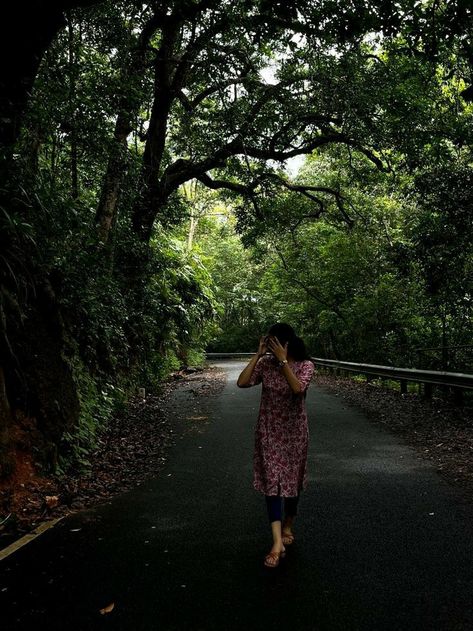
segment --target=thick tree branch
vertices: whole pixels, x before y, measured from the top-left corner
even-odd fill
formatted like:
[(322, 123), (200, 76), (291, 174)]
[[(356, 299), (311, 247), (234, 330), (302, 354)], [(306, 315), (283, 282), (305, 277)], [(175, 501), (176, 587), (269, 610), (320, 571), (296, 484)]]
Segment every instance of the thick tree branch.
[(192, 99), (189, 103), (191, 110), (194, 110), (203, 100), (222, 89), (230, 86), (240, 84), (248, 75), (251, 69), (252, 68), (248, 67), (243, 74), (238, 77), (232, 78), (214, 85), (210, 86), (205, 90)]
[[(288, 151), (277, 151), (249, 146), (245, 144), (239, 135), (226, 145), (222, 147), (211, 156), (199, 162), (194, 162), (180, 158), (168, 167), (162, 177), (159, 190), (161, 194), (168, 196), (182, 184), (190, 179), (197, 178), (215, 168), (224, 167), (229, 157), (237, 155), (243, 155), (264, 160), (284, 161), (291, 157), (298, 155), (308, 154), (318, 147), (332, 143), (342, 143), (354, 146), (361, 152), (369, 156), (379, 169), (384, 167), (383, 163), (368, 150), (360, 146), (345, 134), (334, 134), (320, 135), (305, 145)], [(353, 223), (344, 210), (342, 200), (338, 197), (339, 208), (348, 223)], [(319, 187), (315, 187), (314, 192), (325, 192), (332, 193), (331, 188), (324, 191)], [(310, 187), (304, 187), (306, 196), (309, 191)], [(275, 173), (272, 177), (278, 177)]]
[(243, 153), (240, 140), (237, 138), (220, 148), (211, 156), (199, 162), (194, 162), (182, 158), (177, 160), (166, 169), (160, 183), (160, 188), (166, 196), (177, 190), (179, 186), (190, 179), (197, 178), (208, 171), (218, 167), (224, 167), (228, 158), (239, 153)]
[(335, 133), (323, 134), (319, 135), (296, 148), (284, 151), (272, 150), (269, 148), (265, 148), (246, 146), (246, 152), (248, 156), (260, 159), (269, 160), (267, 159), (283, 162), (292, 157), (300, 155), (309, 154), (318, 147), (329, 144), (344, 144), (353, 147), (363, 154), (381, 170), (386, 170), (384, 163), (370, 150), (363, 146), (358, 142), (343, 133)]
[(224, 16), (212, 23), (207, 29), (201, 32), (196, 39), (193, 38), (180, 58), (178, 63), (175, 68), (172, 80), (172, 89), (176, 95), (181, 91), (193, 62), (194, 62), (197, 55), (210, 41), (228, 25), (228, 19)]
[(346, 223), (351, 227), (354, 225), (354, 221), (347, 213), (344, 205), (347, 200), (345, 198), (338, 190), (325, 186), (321, 186), (298, 184), (291, 183), (275, 173), (269, 172), (261, 175), (261, 177), (275, 180), (289, 190), (300, 193), (311, 200), (316, 202), (319, 207), (318, 217), (325, 209), (325, 202), (318, 197), (312, 194), (314, 192), (325, 193), (331, 196), (335, 199), (338, 209)]
[(207, 187), (215, 190), (225, 188), (241, 194), (245, 196), (247, 195), (251, 195), (254, 190), (256, 183), (248, 186), (238, 183), (226, 180), (219, 180), (213, 179), (207, 174), (205, 173), (195, 177)]
[(274, 134), (270, 141), (269, 147), (273, 152), (276, 148), (276, 144), (295, 124), (299, 123), (299, 128), (292, 134), (295, 138), (304, 130), (307, 125), (314, 124), (321, 128), (328, 128), (332, 125), (339, 125), (343, 122), (340, 118), (312, 113), (307, 114), (304, 114), (293, 117)]
[(173, 12), (173, 18), (179, 21), (183, 21), (187, 20), (192, 21), (200, 14), (211, 8), (219, 6), (219, 0), (202, 0), (198, 3), (188, 2), (178, 2)]
[(272, 179), (276, 181), (287, 189), (301, 194), (317, 204), (318, 210), (314, 213), (306, 214), (299, 218), (293, 228), (296, 229), (304, 219), (310, 218), (315, 219), (319, 218), (326, 208), (325, 201), (312, 193), (321, 192), (333, 196), (339, 210), (347, 224), (352, 227), (354, 223), (353, 219), (349, 216), (345, 209), (344, 204), (346, 200), (340, 192), (335, 189), (324, 186), (304, 185), (291, 183), (275, 173), (268, 172), (260, 175), (251, 183), (246, 185), (228, 180), (214, 179), (206, 173), (196, 174), (195, 177), (207, 187), (215, 190), (224, 188), (236, 192), (243, 196), (248, 197), (254, 200), (255, 190), (262, 181), (266, 179)]

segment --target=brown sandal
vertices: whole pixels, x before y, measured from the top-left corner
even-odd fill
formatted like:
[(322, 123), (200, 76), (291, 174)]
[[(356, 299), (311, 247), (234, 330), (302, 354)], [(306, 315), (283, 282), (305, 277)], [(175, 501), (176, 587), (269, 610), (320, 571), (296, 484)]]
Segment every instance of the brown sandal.
[[(278, 566), (280, 561), (281, 560), (279, 559), (284, 557), (286, 553), (285, 551), (282, 551), (278, 552), (271, 552), (267, 554), (265, 558), (264, 565), (267, 567), (274, 568)], [(275, 563), (267, 563), (268, 557), (275, 559)]]
[(295, 539), (293, 534), (292, 533), (284, 532), (283, 530), (282, 535), (282, 541), (284, 545), (292, 545)]

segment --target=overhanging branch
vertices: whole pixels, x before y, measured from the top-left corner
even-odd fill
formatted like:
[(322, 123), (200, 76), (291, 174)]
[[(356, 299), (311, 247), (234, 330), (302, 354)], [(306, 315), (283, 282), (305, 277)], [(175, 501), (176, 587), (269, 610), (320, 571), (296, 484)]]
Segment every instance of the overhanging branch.
[(319, 207), (319, 214), (321, 214), (325, 209), (324, 201), (311, 193), (316, 192), (330, 194), (335, 199), (337, 206), (345, 221), (351, 228), (354, 223), (353, 219), (347, 213), (344, 205), (347, 200), (339, 191), (331, 187), (299, 184), (294, 184), (286, 180), (277, 174), (269, 172), (262, 175), (269, 179), (273, 179), (289, 190), (300, 193), (312, 200), (316, 202)]
[(322, 134), (307, 142), (298, 147), (285, 151), (280, 151), (268, 148), (253, 147), (245, 145), (246, 154), (257, 159), (272, 160), (283, 162), (290, 158), (300, 155), (309, 154), (316, 149), (327, 144), (344, 144), (354, 148), (364, 155), (382, 171), (386, 170), (384, 163), (371, 150), (364, 147), (356, 141), (345, 134), (341, 133), (330, 133), (328, 134)]
[(192, 99), (189, 99), (182, 90), (178, 93), (178, 97), (188, 113), (192, 113), (195, 108), (205, 99), (215, 93), (224, 88), (241, 83), (246, 77), (250, 69), (248, 68), (245, 73), (238, 77), (232, 78), (210, 86)]
[(214, 189), (220, 189), (224, 188), (236, 192), (245, 196), (252, 194), (256, 185), (257, 184), (250, 185), (248, 186), (238, 183), (227, 180), (220, 180), (212, 179), (208, 174), (204, 173), (195, 177), (202, 183), (209, 188)]

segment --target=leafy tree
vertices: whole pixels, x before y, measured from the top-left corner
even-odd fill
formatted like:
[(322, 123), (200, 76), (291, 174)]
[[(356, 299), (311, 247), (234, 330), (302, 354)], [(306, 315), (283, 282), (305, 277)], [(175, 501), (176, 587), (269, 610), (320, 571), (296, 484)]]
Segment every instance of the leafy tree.
[[(5, 99), (0, 103), (0, 214), (2, 251), (0, 257), (0, 440), (9, 450), (9, 428), (26, 416), (36, 421), (44, 461), (55, 465), (62, 436), (86, 450), (85, 440), (111, 411), (101, 398), (101, 392), (128, 391), (138, 382), (152, 383), (172, 366), (187, 362), (211, 340), (212, 348), (253, 348), (261, 330), (276, 319), (290, 318), (306, 335), (314, 351), (352, 358), (401, 360), (404, 346), (464, 341), (470, 333), (469, 286), (461, 277), (471, 271), (468, 218), (472, 130), (472, 11), (466, 0), (426, 2), (345, 1), (173, 0), (146, 3), (122, 0), (118, 2), (54, 2), (31, 8), (18, 3), (2, 23), (22, 25), (9, 56), (17, 59), (0, 72)], [(312, 154), (299, 178), (291, 179), (282, 167), (290, 158)], [(233, 209), (245, 250), (233, 232), (232, 216), (218, 224), (215, 208)], [(198, 196), (188, 191), (198, 181)]]

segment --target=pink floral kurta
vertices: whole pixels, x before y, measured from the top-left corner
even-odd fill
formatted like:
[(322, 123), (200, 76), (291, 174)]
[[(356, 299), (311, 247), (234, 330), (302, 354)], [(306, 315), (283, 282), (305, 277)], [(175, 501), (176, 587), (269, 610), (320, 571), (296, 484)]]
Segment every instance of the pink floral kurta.
[(291, 364), (291, 369), (303, 386), (304, 392), (299, 394), (293, 393), (274, 355), (266, 355), (259, 359), (254, 369), (248, 385), (252, 386), (262, 383), (262, 394), (258, 418), (255, 429), (254, 470), (253, 487), (266, 495), (280, 495), (286, 497), (293, 497), (307, 487), (307, 457), (309, 433), (307, 415), (305, 404), (305, 394), (314, 372), (314, 364), (309, 360), (297, 361)]

